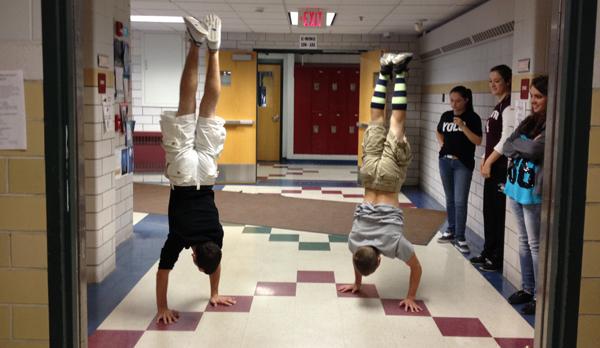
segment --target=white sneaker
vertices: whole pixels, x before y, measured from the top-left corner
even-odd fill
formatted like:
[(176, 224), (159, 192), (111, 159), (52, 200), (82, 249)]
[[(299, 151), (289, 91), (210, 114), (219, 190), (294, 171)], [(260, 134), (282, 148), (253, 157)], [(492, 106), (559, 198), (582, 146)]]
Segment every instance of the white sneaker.
[(413, 57), (413, 53), (407, 52), (405, 53), (401, 53), (397, 54), (392, 58), (392, 62), (394, 66), (394, 73), (400, 73), (407, 70), (407, 66), (410, 61), (411, 61)]
[(187, 34), (191, 41), (195, 43), (196, 46), (200, 46), (206, 40), (207, 34), (206, 30), (200, 22), (195, 18), (191, 16), (183, 17), (187, 30)]
[(393, 53), (384, 53), (380, 59), (380, 65), (383, 66), (387, 66), (393, 64), (393, 58), (397, 55)]
[(221, 19), (217, 15), (213, 14), (209, 14), (204, 18), (202, 23), (204, 27), (206, 35), (207, 43), (208, 47), (212, 50), (219, 50), (221, 41)]

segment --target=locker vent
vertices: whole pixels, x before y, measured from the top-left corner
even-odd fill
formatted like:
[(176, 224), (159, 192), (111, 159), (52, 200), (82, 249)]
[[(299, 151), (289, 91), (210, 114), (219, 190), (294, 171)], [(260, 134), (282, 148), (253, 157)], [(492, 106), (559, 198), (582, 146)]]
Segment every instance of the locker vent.
[(447, 45), (441, 47), (441, 48), (444, 53), (461, 48), (463, 48), (472, 45), (473, 43), (472, 39), (469, 36), (468, 38), (464, 38)]
[(433, 57), (438, 55), (442, 53), (441, 49), (439, 48), (432, 50), (424, 53), (420, 55), (421, 59), (425, 59)]
[(474, 43), (478, 43), (484, 41), (506, 34), (514, 32), (514, 21), (511, 21), (495, 27), (476, 34), (472, 36)]
[(444, 53), (448, 53), (455, 50), (460, 49), (476, 44), (497, 38), (504, 35), (509, 34), (514, 32), (514, 21), (511, 21), (497, 26), (475, 34), (469, 37), (464, 38), (438, 48), (431, 50), (420, 55), (421, 59), (429, 59)]

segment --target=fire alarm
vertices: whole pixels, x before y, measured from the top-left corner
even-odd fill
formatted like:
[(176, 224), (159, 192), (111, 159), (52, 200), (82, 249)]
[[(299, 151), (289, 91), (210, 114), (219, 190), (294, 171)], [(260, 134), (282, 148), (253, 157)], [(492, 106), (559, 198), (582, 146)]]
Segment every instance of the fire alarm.
[(119, 21), (115, 21), (115, 35), (119, 37), (122, 37), (123, 35), (123, 27), (124, 29), (123, 23)]

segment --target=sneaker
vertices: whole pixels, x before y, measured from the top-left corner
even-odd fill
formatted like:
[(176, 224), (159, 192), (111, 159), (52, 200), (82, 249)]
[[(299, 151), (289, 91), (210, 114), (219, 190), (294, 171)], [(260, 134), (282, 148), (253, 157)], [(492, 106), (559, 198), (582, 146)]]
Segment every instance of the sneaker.
[(206, 31), (202, 25), (198, 20), (191, 16), (182, 17), (186, 26), (188, 38), (197, 46), (201, 46), (201, 45), (206, 39), (207, 35)]
[(466, 254), (470, 253), (470, 249), (466, 241), (459, 241), (457, 240), (454, 244), (454, 245), (461, 253)]
[(408, 70), (407, 69), (408, 63), (412, 60), (413, 56), (413, 53), (399, 53), (401, 54), (397, 54), (393, 57), (392, 62), (394, 66), (394, 73), (397, 74), (401, 73)]
[(470, 258), (470, 262), (475, 265), (481, 265), (485, 264), (486, 258), (482, 255), (478, 255), (480, 256), (477, 256)]
[(385, 66), (392, 65), (393, 63), (393, 58), (397, 55), (393, 53), (384, 53), (380, 59), (380, 64), (382, 67)]
[(535, 315), (536, 307), (536, 300), (532, 300), (532, 301), (527, 303), (522, 307), (521, 312), (522, 314), (529, 315)]
[(500, 270), (500, 269), (499, 265), (486, 258), (484, 263), (479, 267), (480, 270), (486, 272), (495, 272)]
[(219, 50), (221, 41), (221, 19), (217, 15), (213, 14), (208, 14), (203, 20), (203, 24), (206, 29), (206, 36), (208, 44), (209, 49), (214, 51)]
[(530, 302), (533, 300), (533, 295), (523, 290), (519, 290), (511, 295), (510, 297), (509, 295), (508, 302), (513, 305), (518, 304), (522, 304)]
[(454, 241), (454, 235), (452, 232), (446, 231), (447, 232), (443, 232), (441, 238), (440, 236), (437, 240), (438, 243), (449, 243), (453, 241)]

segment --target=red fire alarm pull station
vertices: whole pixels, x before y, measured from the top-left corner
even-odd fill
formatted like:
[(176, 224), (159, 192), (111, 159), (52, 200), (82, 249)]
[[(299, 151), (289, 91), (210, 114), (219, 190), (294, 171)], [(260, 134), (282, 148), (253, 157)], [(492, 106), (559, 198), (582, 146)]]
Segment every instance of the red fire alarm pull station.
[(104, 73), (98, 73), (98, 93), (101, 94), (105, 94), (106, 92), (106, 74)]
[(122, 37), (124, 33), (123, 32), (124, 28), (123, 23), (119, 21), (115, 21), (115, 35), (118, 37)]
[(529, 96), (529, 88), (530, 80), (528, 79), (525, 79), (521, 80), (520, 99), (526, 100)]

